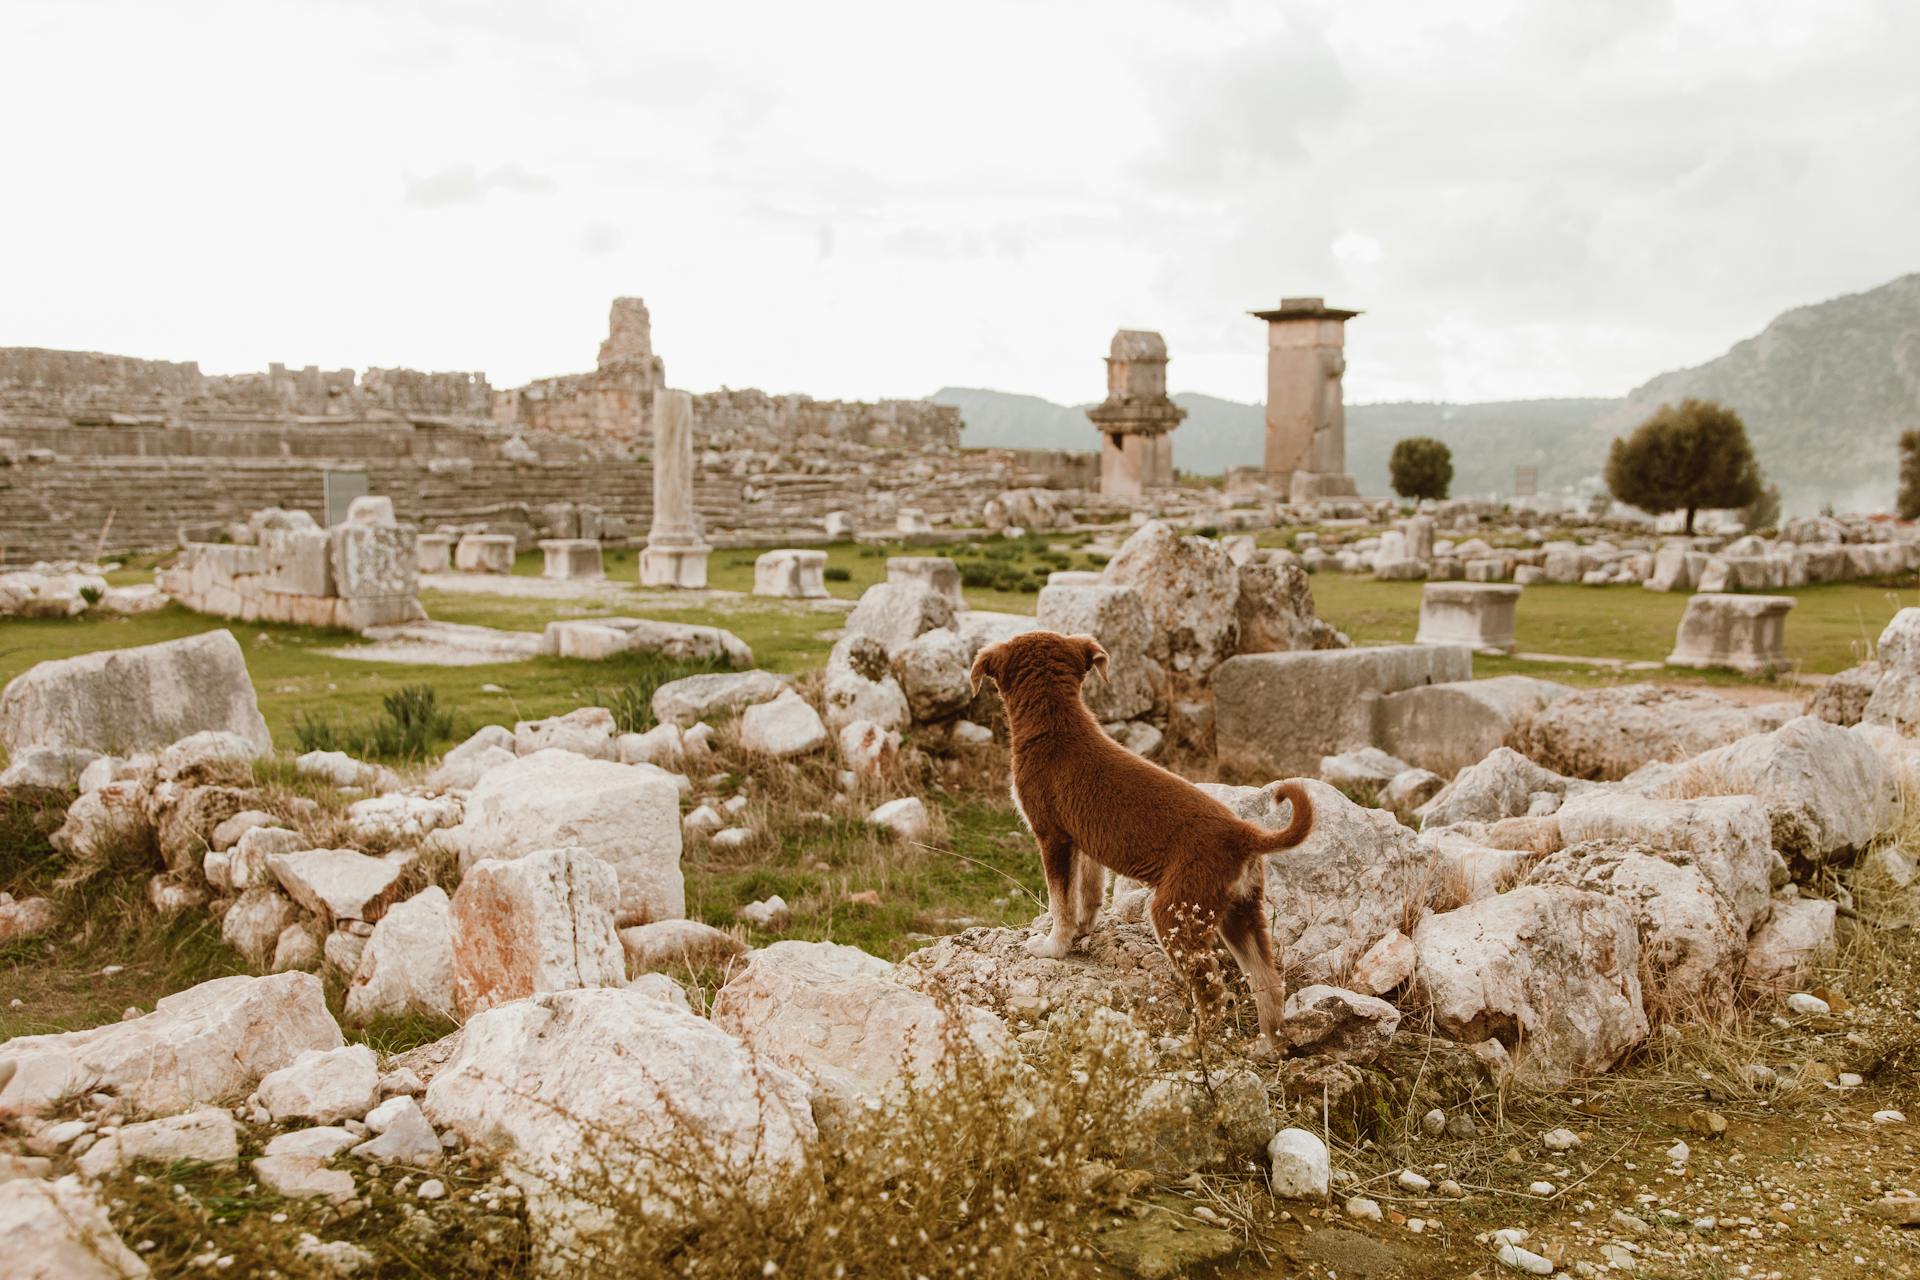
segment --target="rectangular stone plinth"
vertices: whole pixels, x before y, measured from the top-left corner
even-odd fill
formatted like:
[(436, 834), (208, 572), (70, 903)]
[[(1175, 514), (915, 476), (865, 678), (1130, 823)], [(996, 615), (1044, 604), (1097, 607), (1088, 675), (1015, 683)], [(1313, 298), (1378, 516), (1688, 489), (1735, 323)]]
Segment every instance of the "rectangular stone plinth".
[(753, 595), (780, 598), (824, 598), (829, 594), (824, 585), (824, 570), (827, 557), (824, 551), (801, 549), (777, 549), (764, 553), (756, 559)]
[(707, 560), (712, 547), (702, 544), (683, 546), (649, 546), (642, 550), (639, 566), (639, 579), (642, 586), (686, 589), (704, 589), (708, 586)]
[(605, 575), (600, 542), (590, 539), (548, 539), (537, 543), (544, 555), (543, 577), (551, 579), (603, 579)]
[(416, 537), (416, 560), (419, 573), (432, 573), (447, 572), (451, 569), (453, 539), (449, 535), (435, 533), (431, 534), (423, 533)]
[(1700, 669), (1729, 668), (1750, 676), (1790, 670), (1793, 664), (1784, 651), (1784, 618), (1797, 602), (1793, 597), (1702, 593), (1691, 596), (1676, 635), (1676, 648), (1666, 659), (1667, 665)]
[(457, 571), (506, 574), (512, 571), (516, 547), (515, 538), (509, 534), (488, 534), (470, 533), (461, 536), (454, 550), (454, 566)]
[(957, 564), (951, 558), (935, 556), (913, 556), (909, 557), (890, 557), (887, 561), (887, 581), (894, 583), (903, 583), (922, 586), (944, 596), (958, 609), (967, 608)]
[(1479, 651), (1514, 652), (1517, 606), (1523, 587), (1507, 584), (1456, 582), (1431, 582), (1424, 586), (1416, 644), (1466, 644)]

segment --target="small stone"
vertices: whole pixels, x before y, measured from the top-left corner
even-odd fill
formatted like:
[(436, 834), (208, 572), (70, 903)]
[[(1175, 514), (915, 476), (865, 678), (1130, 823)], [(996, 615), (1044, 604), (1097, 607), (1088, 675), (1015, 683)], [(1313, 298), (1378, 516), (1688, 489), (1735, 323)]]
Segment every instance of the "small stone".
[(1460, 1114), (1448, 1118), (1446, 1125), (1446, 1136), (1456, 1139), (1471, 1139), (1477, 1135), (1477, 1124), (1471, 1116), (1466, 1114)]
[(778, 894), (765, 899), (748, 904), (736, 910), (736, 918), (752, 926), (771, 931), (777, 931), (785, 928), (791, 918), (790, 908)]
[(1413, 1194), (1424, 1194), (1432, 1188), (1431, 1180), (1410, 1169), (1404, 1169), (1396, 1176), (1396, 1181), (1401, 1188)]
[(1349, 1199), (1345, 1205), (1345, 1212), (1347, 1216), (1359, 1221), (1382, 1222), (1384, 1216), (1380, 1205), (1373, 1199), (1355, 1196)]
[(1530, 1194), (1542, 1197), (1549, 1197), (1553, 1195), (1556, 1189), (1553, 1183), (1543, 1180), (1530, 1183), (1528, 1189)]
[(1506, 1266), (1534, 1275), (1551, 1275), (1554, 1270), (1554, 1264), (1547, 1258), (1512, 1244), (1502, 1244), (1497, 1255), (1499, 1261)]
[(1875, 1112), (1872, 1116), (1872, 1121), (1877, 1124), (1890, 1125), (1906, 1123), (1905, 1114), (1899, 1110), (1889, 1109)]
[(1741, 1070), (1742, 1075), (1749, 1087), (1758, 1091), (1772, 1090), (1780, 1083), (1778, 1073), (1772, 1068), (1762, 1064), (1746, 1064)]
[(1272, 1175), (1272, 1192), (1277, 1198), (1326, 1200), (1330, 1189), (1330, 1157), (1324, 1142), (1310, 1131), (1289, 1127), (1276, 1133), (1267, 1146)]
[(1689, 1123), (1694, 1132), (1703, 1136), (1716, 1139), (1724, 1136), (1728, 1128), (1728, 1122), (1724, 1116), (1717, 1112), (1697, 1108), (1690, 1114)]
[(1445, 1131), (1448, 1118), (1445, 1112), (1439, 1108), (1434, 1108), (1422, 1115), (1421, 1124), (1423, 1132), (1429, 1137), (1440, 1137)]
[(1871, 1207), (1876, 1216), (1895, 1225), (1907, 1226), (1920, 1225), (1920, 1196), (1902, 1194), (1887, 1196), (1874, 1203)]
[(1666, 1154), (1669, 1160), (1676, 1164), (1684, 1164), (1690, 1160), (1691, 1152), (1690, 1147), (1684, 1142), (1677, 1142), (1671, 1147), (1667, 1149)]
[(1830, 1012), (1830, 1006), (1826, 1001), (1807, 993), (1793, 993), (1786, 998), (1785, 1005), (1791, 1012), (1813, 1016), (1824, 1016)]
[(418, 1199), (430, 1201), (437, 1200), (444, 1198), (446, 1194), (444, 1183), (437, 1179), (429, 1179), (421, 1183), (416, 1193)]
[(1548, 1131), (1541, 1137), (1542, 1144), (1548, 1151), (1561, 1152), (1570, 1150), (1581, 1145), (1581, 1140), (1577, 1134), (1563, 1127)]
[(1838, 1075), (1835, 1081), (1837, 1087), (1843, 1089), (1853, 1089), (1861, 1087), (1864, 1082), (1863, 1077), (1856, 1073), (1844, 1072)]
[(1460, 1198), (1465, 1195), (1465, 1191), (1461, 1184), (1452, 1179), (1444, 1179), (1437, 1185), (1436, 1190), (1439, 1195), (1449, 1198)]

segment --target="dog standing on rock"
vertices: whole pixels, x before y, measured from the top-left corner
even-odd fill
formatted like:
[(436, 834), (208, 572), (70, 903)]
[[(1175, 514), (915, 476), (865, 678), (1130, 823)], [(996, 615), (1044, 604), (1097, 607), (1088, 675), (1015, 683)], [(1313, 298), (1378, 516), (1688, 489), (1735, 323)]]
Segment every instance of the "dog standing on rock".
[(1212, 943), (1217, 933), (1247, 978), (1257, 1010), (1262, 1051), (1277, 1052), (1284, 982), (1275, 961), (1265, 903), (1265, 854), (1301, 844), (1312, 828), (1312, 811), (1304, 789), (1296, 782), (1276, 783), (1276, 795), (1291, 801), (1292, 819), (1276, 832), (1246, 822), (1186, 780), (1130, 752), (1107, 736), (1079, 697), (1089, 670), (1107, 678), (1108, 655), (1093, 638), (1036, 630), (982, 648), (970, 672), (974, 691), (989, 677), (996, 681), (1008, 712), (1013, 800), (1041, 847), (1053, 927), (1025, 945), (1037, 957), (1060, 958), (1091, 928), (1104, 894), (1104, 868), (1153, 886), (1150, 917), (1158, 940), (1205, 1008), (1215, 991)]

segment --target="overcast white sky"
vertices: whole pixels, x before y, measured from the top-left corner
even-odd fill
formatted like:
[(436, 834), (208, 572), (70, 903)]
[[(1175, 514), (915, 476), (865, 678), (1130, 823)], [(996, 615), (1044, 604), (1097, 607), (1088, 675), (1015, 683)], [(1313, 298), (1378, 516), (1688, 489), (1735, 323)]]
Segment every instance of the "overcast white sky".
[(1786, 307), (1872, 286), (1920, 266), (1920, 8), (1907, 0), (1679, 0), (1228, 2), (724, 3), (198, 3), (7, 0), (1, 5), (0, 342), (196, 360), (213, 373), (295, 364), (483, 369), (497, 386), (591, 367), (614, 294), (644, 296), (671, 382), (869, 398), (976, 384), (1076, 401), (1100, 398), (1106, 344), (1116, 326), (1162, 329), (1176, 387), (1256, 401), (1264, 396), (1263, 333), (1243, 312), (1300, 293), (1368, 312), (1349, 326), (1349, 400), (1617, 394), (1656, 372), (1712, 357)]

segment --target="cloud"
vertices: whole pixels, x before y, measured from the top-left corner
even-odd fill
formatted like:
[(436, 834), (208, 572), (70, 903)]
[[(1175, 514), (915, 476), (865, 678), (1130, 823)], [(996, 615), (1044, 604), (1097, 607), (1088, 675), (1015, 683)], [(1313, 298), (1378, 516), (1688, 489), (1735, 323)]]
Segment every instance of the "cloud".
[(481, 174), (473, 165), (456, 165), (425, 175), (405, 174), (403, 180), (406, 203), (417, 207), (431, 209), (481, 203), (497, 190), (525, 194), (545, 194), (556, 190), (557, 185), (552, 179), (526, 170), (516, 165), (505, 165)]
[(595, 222), (588, 225), (581, 234), (579, 244), (583, 252), (595, 255), (611, 254), (622, 248), (625, 242), (625, 235), (620, 229), (605, 222)]

